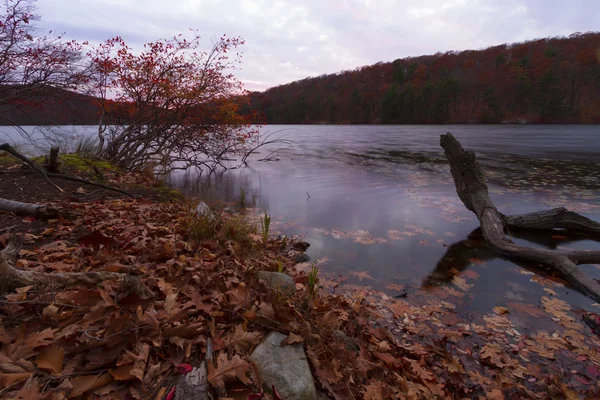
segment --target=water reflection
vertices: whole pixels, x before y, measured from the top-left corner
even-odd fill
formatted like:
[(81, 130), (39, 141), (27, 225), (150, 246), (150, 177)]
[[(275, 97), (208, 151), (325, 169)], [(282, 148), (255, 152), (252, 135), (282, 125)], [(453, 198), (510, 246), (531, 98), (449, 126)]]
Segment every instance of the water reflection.
[[(258, 162), (259, 158), (273, 149), (267, 148), (251, 159), (249, 167), (233, 170), (221, 175), (201, 175), (194, 171), (178, 172), (169, 177), (168, 183), (188, 195), (200, 198), (210, 204), (222, 202), (238, 204), (243, 196), (246, 207), (269, 212), (274, 218), (274, 230), (288, 234), (302, 234), (311, 244), (308, 253), (314, 260), (327, 260), (320, 269), (325, 273), (345, 275), (350, 283), (367, 285), (396, 293), (389, 284), (421, 290), (429, 282), (442, 284), (439, 295), (465, 296), (465, 312), (494, 303), (527, 299), (537, 301), (551, 283), (539, 279), (524, 266), (500, 258), (485, 247), (477, 233), (478, 222), (458, 199), (443, 152), (439, 145), (439, 135), (450, 130), (466, 149), (475, 151), (486, 173), (492, 198), (501, 211), (507, 214), (522, 213), (563, 206), (596, 220), (600, 220), (600, 163), (600, 140), (595, 126), (526, 126), (321, 126), (267, 127), (271, 131), (284, 131), (296, 144), (278, 153), (279, 162)], [(550, 248), (566, 246), (600, 249), (600, 243), (592, 241), (555, 240), (547, 237), (515, 236), (515, 240)], [(552, 290), (559, 292), (573, 304), (589, 308), (591, 301), (563, 286), (551, 286)], [(450, 280), (442, 278), (452, 269), (459, 272)], [(600, 271), (590, 265), (588, 272), (595, 274)]]
[[(596, 200), (600, 192), (600, 166), (594, 161), (600, 153), (593, 128), (569, 127), (569, 135), (553, 127), (363, 127), (302, 126), (293, 129), (297, 145), (279, 152), (280, 163), (251, 162), (250, 167), (229, 172), (221, 176), (173, 175), (170, 183), (187, 193), (198, 196), (209, 202), (238, 203), (243, 192), (251, 207), (267, 211), (278, 221), (275, 230), (288, 234), (302, 234), (311, 245), (308, 252), (312, 259), (323, 262), (321, 269), (324, 273), (344, 275), (349, 283), (366, 285), (398, 294), (393, 288), (404, 287), (420, 290), (446, 287), (454, 297), (463, 287), (461, 295), (466, 297), (464, 312), (516, 299), (538, 300), (549, 281), (536, 281), (533, 266), (520, 264), (504, 259), (488, 249), (478, 230), (478, 222), (458, 199), (448, 167), (439, 143), (439, 134), (451, 130), (466, 148), (477, 152), (486, 172), (492, 197), (504, 213), (522, 213), (564, 205), (594, 219), (600, 219), (600, 206)], [(549, 236), (512, 233), (515, 241), (551, 248), (582, 245), (573, 238), (555, 239)], [(580, 307), (589, 307), (590, 301), (565, 286), (551, 286)], [(584, 242), (588, 248), (600, 249), (598, 242)]]

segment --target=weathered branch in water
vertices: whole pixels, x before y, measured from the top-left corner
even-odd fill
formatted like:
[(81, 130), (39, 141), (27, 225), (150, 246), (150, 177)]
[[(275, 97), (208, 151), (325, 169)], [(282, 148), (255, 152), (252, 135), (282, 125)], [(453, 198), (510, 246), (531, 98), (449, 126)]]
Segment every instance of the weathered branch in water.
[(600, 233), (599, 224), (580, 215), (561, 208), (557, 209), (521, 215), (505, 216), (500, 213), (489, 196), (488, 189), (483, 170), (472, 151), (465, 151), (451, 133), (441, 135), (440, 143), (450, 164), (451, 171), (459, 198), (467, 208), (475, 213), (480, 223), (485, 238), (492, 248), (507, 257), (547, 265), (572, 284), (575, 288), (596, 301), (600, 301), (600, 284), (581, 271), (576, 264), (595, 263), (600, 262), (600, 251), (570, 250), (547, 250), (518, 245), (511, 241), (505, 234), (505, 228), (532, 229), (565, 229), (575, 232), (596, 235)]

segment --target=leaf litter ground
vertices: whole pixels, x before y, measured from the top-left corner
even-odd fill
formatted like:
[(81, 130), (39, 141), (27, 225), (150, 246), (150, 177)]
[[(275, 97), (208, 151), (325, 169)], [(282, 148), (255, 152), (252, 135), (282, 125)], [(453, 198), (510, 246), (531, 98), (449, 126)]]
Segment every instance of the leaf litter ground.
[[(182, 364), (197, 364), (204, 354), (210, 338), (215, 356), (208, 368), (208, 380), (214, 386), (235, 394), (239, 390), (260, 391), (261, 382), (247, 356), (269, 331), (276, 330), (289, 334), (289, 343), (303, 342), (319, 388), (336, 399), (430, 398), (532, 398), (539, 399), (599, 397), (600, 340), (564, 300), (548, 292), (535, 307), (516, 300), (479, 317), (464, 319), (454, 311), (474, 276), (453, 278), (453, 287), (411, 293), (403, 300), (350, 284), (342, 294), (327, 294), (327, 289), (312, 294), (308, 286), (307, 268), (296, 266), (286, 253), (287, 243), (273, 238), (265, 245), (259, 235), (253, 235), (251, 244), (241, 244), (218, 235), (211, 239), (198, 241), (189, 236), (190, 205), (185, 203), (161, 203), (146, 199), (109, 199), (85, 201), (63, 198), (53, 203), (70, 214), (71, 218), (45, 222), (19, 218), (21, 233), (30, 225), (36, 228), (22, 236), (26, 244), (17, 261), (17, 266), (43, 272), (112, 271), (137, 275), (155, 293), (153, 300), (143, 300), (110, 282), (95, 288), (59, 287), (24, 287), (3, 295), (0, 305), (0, 393), (3, 398), (43, 399), (84, 398), (165, 398)], [(299, 292), (290, 299), (268, 292), (253, 274), (259, 270), (277, 270), (283, 263), (283, 272), (293, 277)], [(532, 331), (523, 328), (524, 321), (534, 318), (548, 318), (552, 323), (548, 329)], [(325, 288), (337, 287), (340, 283), (322, 274), (319, 284)], [(365, 272), (356, 275), (368, 282), (370, 276)], [(372, 240), (361, 231), (358, 240)], [(4, 233), (2, 243), (10, 239)]]

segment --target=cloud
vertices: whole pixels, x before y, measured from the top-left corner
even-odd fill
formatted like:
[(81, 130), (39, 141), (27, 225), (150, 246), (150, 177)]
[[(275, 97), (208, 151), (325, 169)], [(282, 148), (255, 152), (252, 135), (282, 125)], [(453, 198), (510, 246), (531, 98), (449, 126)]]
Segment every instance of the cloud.
[(41, 27), (67, 33), (68, 37), (96, 42), (119, 34), (134, 47), (158, 38), (173, 36), (190, 28), (197, 29), (207, 37), (207, 43), (225, 33), (230, 36), (241, 36), (246, 40), (242, 68), (237, 74), (250, 90), (259, 90), (307, 77), (347, 70), (381, 61), (451, 50), (476, 49), (498, 44), (593, 30), (600, 26), (600, 2), (593, 0), (423, 0), (419, 2), (384, 0), (307, 0), (300, 2), (289, 0), (185, 0), (174, 2), (159, 0), (53, 0), (37, 4), (42, 18)]

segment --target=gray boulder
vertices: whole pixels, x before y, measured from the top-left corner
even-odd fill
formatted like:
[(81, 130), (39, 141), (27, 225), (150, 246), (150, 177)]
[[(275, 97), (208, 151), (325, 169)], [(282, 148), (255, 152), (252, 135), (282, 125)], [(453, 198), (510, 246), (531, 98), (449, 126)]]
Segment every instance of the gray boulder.
[(287, 296), (291, 296), (296, 293), (296, 288), (294, 280), (292, 278), (285, 274), (277, 272), (264, 271), (260, 271), (257, 273), (257, 277), (265, 282), (269, 290), (277, 292), (283, 294)]
[(317, 398), (316, 390), (310, 369), (302, 344), (285, 345), (281, 346), (280, 344), (287, 336), (279, 332), (270, 332), (263, 342), (257, 346), (249, 358), (256, 364), (262, 381), (270, 389), (272, 384), (284, 400), (313, 400)]
[(204, 218), (205, 218), (210, 221), (214, 219), (215, 215), (207, 204), (201, 201), (196, 207), (196, 213), (199, 217)]

